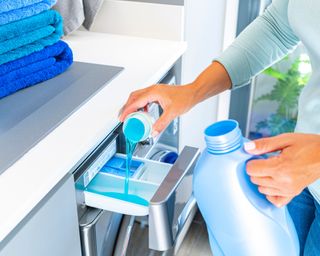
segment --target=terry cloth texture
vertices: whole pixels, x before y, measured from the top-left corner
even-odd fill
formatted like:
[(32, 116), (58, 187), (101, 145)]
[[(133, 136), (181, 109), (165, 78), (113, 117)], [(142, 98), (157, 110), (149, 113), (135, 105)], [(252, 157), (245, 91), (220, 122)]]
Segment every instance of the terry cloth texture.
[(103, 0), (61, 0), (53, 7), (62, 15), (64, 19), (64, 31), (65, 35), (66, 35), (78, 29), (82, 25), (89, 30), (93, 24), (95, 18), (102, 5)]
[(13, 93), (19, 90), (53, 78), (62, 73), (73, 63), (73, 57), (72, 52), (68, 45), (64, 41), (59, 41), (53, 45), (46, 47), (42, 50), (17, 60), (1, 65), (0, 66), (0, 99)]
[(62, 18), (58, 12), (51, 10), (49, 10), (35, 16), (1, 26), (0, 27), (0, 65), (17, 59), (23, 57), (40, 50), (59, 41), (63, 33), (63, 29)]
[(8, 0), (2, 1), (0, 0), (0, 25), (3, 25), (9, 23), (26, 18), (32, 16), (36, 15), (42, 12), (50, 9), (57, 1), (55, 0)]

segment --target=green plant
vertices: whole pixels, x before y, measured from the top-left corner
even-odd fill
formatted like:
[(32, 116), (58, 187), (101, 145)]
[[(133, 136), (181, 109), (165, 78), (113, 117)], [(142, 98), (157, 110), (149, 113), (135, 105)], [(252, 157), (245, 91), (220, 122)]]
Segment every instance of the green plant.
[[(273, 87), (270, 93), (263, 95), (256, 100), (256, 102), (263, 101), (276, 101), (278, 106), (276, 112), (271, 114), (268, 118), (257, 123), (256, 128), (258, 132), (263, 129), (267, 129), (272, 136), (286, 132), (290, 132), (294, 131), (297, 119), (298, 100), (300, 92), (309, 80), (311, 73), (310, 62), (303, 54), (293, 62), (287, 72), (282, 72), (273, 67), (268, 68), (263, 73), (278, 80)], [(301, 67), (307, 70), (307, 72), (301, 72)], [(286, 58), (283, 60), (287, 61), (290, 59)]]

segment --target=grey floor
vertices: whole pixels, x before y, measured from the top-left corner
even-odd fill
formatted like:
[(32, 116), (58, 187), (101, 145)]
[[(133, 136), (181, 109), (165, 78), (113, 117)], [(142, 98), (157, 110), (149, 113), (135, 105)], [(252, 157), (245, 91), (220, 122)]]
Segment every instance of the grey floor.
[[(188, 232), (176, 256), (212, 256), (212, 255), (208, 241), (207, 233), (205, 224), (200, 213), (198, 212), (194, 219)], [(160, 253), (148, 250), (148, 230), (142, 225), (137, 222), (134, 226), (133, 233), (129, 245), (127, 256), (160, 256), (167, 255)], [(140, 246), (134, 246), (138, 244)]]
[(208, 239), (206, 227), (203, 219), (200, 213), (198, 212), (193, 222), (181, 247), (178, 252), (177, 256), (212, 256), (212, 255), (209, 244)]

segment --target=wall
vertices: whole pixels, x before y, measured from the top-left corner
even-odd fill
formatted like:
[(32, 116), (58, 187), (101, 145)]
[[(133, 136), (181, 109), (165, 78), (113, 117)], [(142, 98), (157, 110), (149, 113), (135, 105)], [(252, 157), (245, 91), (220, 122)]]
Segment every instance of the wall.
[(183, 5), (177, 4), (161, 4), (153, 3), (155, 0), (145, 1), (133, 1), (111, 0), (104, 0), (102, 7), (95, 21), (91, 30), (96, 32), (109, 33), (150, 38), (171, 40), (182, 41), (184, 30), (184, 10)]
[[(214, 59), (219, 56), (222, 50), (223, 46), (224, 22), (225, 18), (225, 0), (219, 0), (214, 1), (210, 0), (198, 0), (196, 1), (186, 1), (186, 21), (184, 38), (188, 43), (188, 50), (183, 58), (182, 65), (182, 84), (191, 83)], [(202, 149), (205, 145), (203, 138), (203, 130), (210, 124), (217, 120), (218, 99), (215, 97), (199, 104), (188, 113), (182, 116), (181, 121), (181, 131), (180, 144), (181, 148), (185, 145), (200, 147)]]

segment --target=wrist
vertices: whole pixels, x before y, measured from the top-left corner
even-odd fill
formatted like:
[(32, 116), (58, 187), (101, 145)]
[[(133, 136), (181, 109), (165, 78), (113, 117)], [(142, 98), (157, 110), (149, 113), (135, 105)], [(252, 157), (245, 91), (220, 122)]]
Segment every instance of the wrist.
[(195, 81), (190, 84), (190, 87), (193, 92), (193, 96), (196, 103), (198, 103), (218, 94), (222, 92), (231, 88), (232, 83), (229, 75), (227, 71), (221, 63), (217, 62), (213, 62)]
[(194, 106), (203, 101), (204, 100), (202, 95), (201, 94), (201, 88), (203, 88), (200, 84), (195, 81), (189, 84), (185, 85), (185, 87), (187, 91), (187, 95), (189, 96), (190, 102), (191, 105)]

